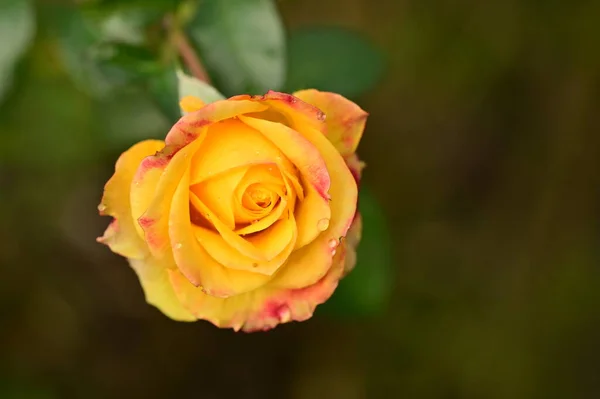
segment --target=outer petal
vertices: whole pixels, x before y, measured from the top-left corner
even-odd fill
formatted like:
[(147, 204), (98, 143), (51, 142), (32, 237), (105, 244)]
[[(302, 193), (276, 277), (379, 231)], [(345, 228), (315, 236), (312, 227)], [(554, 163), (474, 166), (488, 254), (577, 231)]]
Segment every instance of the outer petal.
[(294, 95), (304, 101), (315, 106), (326, 114), (327, 137), (334, 145), (339, 152), (344, 156), (352, 155), (355, 152), (363, 133), (368, 115), (368, 113), (363, 110), (355, 103), (338, 94), (328, 92), (324, 92), (312, 89), (297, 91)]
[[(172, 255), (171, 244), (169, 238), (169, 214), (171, 207), (171, 202), (176, 189), (184, 174), (189, 171), (190, 160), (202, 142), (202, 138), (199, 138), (183, 148), (171, 158), (166, 166), (161, 162), (154, 168), (149, 170), (160, 175), (157, 183), (151, 182), (154, 186), (152, 199), (145, 212), (138, 220), (138, 222), (144, 231), (147, 244), (153, 256), (160, 260), (171, 259)], [(158, 162), (172, 156), (164, 153), (159, 154), (154, 157)], [(171, 147), (167, 147), (164, 151), (168, 151)]]
[(313, 241), (323, 229), (318, 227), (324, 223), (328, 225), (331, 214), (329, 199), (329, 191), (332, 183), (326, 163), (317, 147), (298, 132), (279, 123), (248, 117), (239, 117), (243, 122), (256, 129), (275, 144), (299, 170), (306, 184), (306, 196), (299, 206), (297, 212), (299, 238), (297, 244), (297, 249)]
[(148, 303), (155, 306), (166, 315), (174, 320), (183, 321), (195, 321), (196, 317), (187, 310), (179, 301), (175, 293), (168, 277), (167, 268), (163, 265), (159, 264), (155, 258), (149, 257), (143, 260), (129, 259), (129, 263), (136, 273), (139, 279), (145, 294), (146, 300)]
[(344, 276), (351, 272), (354, 268), (356, 264), (356, 252), (362, 236), (362, 219), (360, 213), (357, 212), (353, 222), (347, 234), (346, 239), (346, 256), (343, 275)]
[(279, 324), (294, 321), (304, 321), (311, 317), (317, 305), (326, 301), (333, 293), (343, 272), (344, 266), (345, 244), (342, 244), (328, 273), (312, 285), (298, 289), (281, 289), (269, 285), (247, 293), (227, 298), (216, 298), (205, 294), (199, 289), (193, 286), (182, 274), (175, 270), (167, 270), (179, 301), (193, 314), (199, 319), (205, 319), (219, 327), (250, 332), (272, 329)]
[(278, 270), (270, 284), (287, 288), (300, 288), (312, 284), (326, 274), (331, 265), (331, 249), (338, 245), (340, 238), (345, 236), (355, 216), (357, 203), (357, 185), (355, 180), (344, 160), (332, 144), (318, 131), (304, 125), (299, 125), (298, 129), (302, 132), (304, 136), (318, 148), (327, 166), (328, 171), (332, 177), (330, 191), (330, 197), (331, 217), (328, 229), (320, 234), (312, 243), (292, 253), (287, 263)]
[(165, 140), (166, 144), (177, 148), (181, 148), (192, 141), (208, 126), (217, 122), (229, 119), (243, 114), (264, 111), (267, 107), (263, 104), (251, 101), (233, 101), (221, 100), (204, 106), (199, 110), (184, 115), (173, 127), (169, 132)]
[(109, 246), (113, 252), (131, 258), (143, 258), (147, 252), (147, 247), (141, 237), (137, 234), (130, 206), (130, 186), (137, 168), (145, 157), (154, 153), (164, 147), (164, 142), (156, 140), (147, 140), (136, 144), (120, 156), (116, 164), (115, 173), (105, 186), (104, 193), (99, 209), (101, 213), (112, 216), (116, 219), (110, 224), (105, 233), (98, 241)]

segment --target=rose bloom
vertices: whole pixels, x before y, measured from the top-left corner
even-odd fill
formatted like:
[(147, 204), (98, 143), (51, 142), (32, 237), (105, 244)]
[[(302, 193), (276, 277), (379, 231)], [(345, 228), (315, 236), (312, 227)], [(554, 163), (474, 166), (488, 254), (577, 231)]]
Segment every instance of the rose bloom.
[(164, 141), (148, 140), (136, 144), (119, 157), (114, 174), (106, 184), (99, 211), (114, 218), (99, 241), (126, 258), (139, 277), (147, 301), (172, 319), (183, 321), (207, 320), (219, 327), (248, 331), (267, 330), (281, 323), (306, 320), (311, 317), (316, 307), (332, 295), (340, 279), (354, 266), (361, 227), (357, 207), (357, 187), (362, 165), (355, 154), (368, 114), (354, 103), (337, 94), (305, 89), (292, 95), (272, 91), (263, 96), (241, 95), (206, 105), (193, 96), (182, 99), (181, 107), (185, 114), (170, 130)]

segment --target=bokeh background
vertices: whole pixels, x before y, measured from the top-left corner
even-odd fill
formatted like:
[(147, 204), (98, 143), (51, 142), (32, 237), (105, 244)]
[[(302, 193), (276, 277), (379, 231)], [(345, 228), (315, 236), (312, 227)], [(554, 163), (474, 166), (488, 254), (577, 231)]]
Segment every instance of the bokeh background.
[[(90, 64), (89, 52), (96, 38), (77, 15), (83, 2), (0, 0), (0, 8), (0, 292), (0, 398), (39, 399), (70, 398), (377, 398), (511, 399), (600, 397), (600, 1), (472, 0), (282, 0), (277, 2), (288, 40), (288, 87), (307, 84), (343, 92), (371, 113), (359, 153), (366, 162), (363, 211), (368, 217), (359, 265), (328, 304), (321, 306), (311, 321), (285, 325), (266, 333), (244, 334), (218, 329), (205, 322), (174, 323), (146, 304), (136, 277), (125, 261), (94, 241), (109, 222), (95, 210), (118, 155), (138, 139), (164, 136), (176, 108), (167, 84), (133, 47), (120, 49), (121, 69)], [(134, 35), (141, 19), (131, 14), (112, 21), (104, 34)], [(128, 3), (112, 0), (111, 7)], [(161, 29), (149, 32), (159, 38)]]

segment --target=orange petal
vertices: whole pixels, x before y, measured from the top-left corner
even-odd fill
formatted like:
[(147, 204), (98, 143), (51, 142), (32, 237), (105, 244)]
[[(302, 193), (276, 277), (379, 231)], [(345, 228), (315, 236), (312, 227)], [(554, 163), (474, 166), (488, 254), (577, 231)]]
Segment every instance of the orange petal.
[[(253, 96), (252, 100), (269, 106), (269, 111), (275, 111), (285, 117), (288, 125), (297, 130), (301, 126), (308, 127), (323, 132), (327, 129), (325, 122), (326, 116), (320, 109), (292, 95), (273, 91), (269, 91), (268, 93), (262, 96)], [(275, 121), (279, 121), (279, 116)]]
[(292, 168), (291, 164), (277, 147), (254, 129), (237, 120), (227, 120), (212, 126), (208, 130), (206, 137), (201, 149), (194, 158), (192, 164), (191, 184), (196, 184), (230, 169), (246, 165), (251, 165), (280, 162), (288, 168)]
[(344, 244), (342, 244), (328, 273), (312, 285), (296, 289), (283, 289), (268, 285), (247, 293), (227, 298), (217, 298), (207, 295), (188, 281), (182, 274), (175, 270), (168, 271), (172, 285), (179, 300), (190, 312), (199, 319), (204, 319), (221, 328), (231, 328), (248, 332), (269, 330), (282, 323), (293, 321), (304, 321), (311, 317), (317, 305), (326, 301), (332, 294), (336, 288), (344, 267)]
[(189, 281), (191, 285), (199, 286), (210, 295), (218, 297), (227, 297), (250, 291), (265, 284), (271, 277), (262, 274), (226, 268), (209, 255), (197, 240), (194, 234), (194, 227), (191, 223), (189, 211), (190, 192), (189, 187), (189, 170), (186, 170), (172, 198), (172, 203), (170, 215), (169, 234), (172, 246), (174, 260), (177, 267)]
[(222, 100), (206, 105), (197, 111), (182, 116), (169, 132), (165, 140), (166, 144), (177, 148), (181, 148), (197, 138), (201, 133), (207, 127), (217, 122), (229, 119), (246, 113), (259, 112), (265, 110), (267, 106), (251, 101), (233, 101)]
[[(141, 165), (138, 175), (144, 176), (149, 172), (161, 174), (157, 182), (146, 180), (142, 177), (141, 181), (142, 185), (147, 181), (154, 185), (152, 199), (143, 215), (137, 220), (144, 231), (146, 241), (153, 256), (159, 259), (171, 258), (171, 244), (169, 238), (169, 216), (173, 195), (185, 173), (189, 171), (190, 160), (202, 142), (202, 137), (184, 147), (173, 156), (169, 154), (169, 146), (159, 154), (144, 161), (147, 165)], [(145, 171), (141, 169), (146, 166), (152, 166), (156, 163), (155, 167)], [(189, 220), (189, 207), (186, 203), (187, 216)]]
[(292, 253), (286, 265), (278, 270), (270, 284), (287, 288), (300, 288), (312, 284), (326, 274), (332, 263), (332, 252), (339, 244), (340, 238), (345, 236), (354, 218), (357, 202), (357, 185), (344, 160), (330, 142), (320, 132), (313, 129), (307, 129), (304, 134), (320, 151), (332, 178), (330, 191), (331, 199), (330, 203), (331, 211), (330, 223), (326, 231), (322, 232), (312, 243)]
[(348, 167), (353, 175), (357, 183), (360, 183), (361, 178), (363, 169), (365, 168), (366, 164), (359, 159), (356, 153), (354, 153), (344, 158)]
[(113, 252), (131, 258), (142, 258), (147, 254), (147, 248), (143, 239), (137, 234), (134, 219), (131, 212), (130, 201), (130, 190), (136, 170), (145, 157), (154, 153), (164, 147), (164, 142), (156, 140), (147, 140), (136, 144), (120, 156), (116, 164), (115, 173), (105, 185), (103, 197), (99, 209), (101, 213), (112, 216), (116, 219), (110, 224), (105, 233), (98, 241), (108, 245)]
[(317, 148), (301, 134), (294, 130), (282, 124), (265, 120), (254, 118), (241, 116), (239, 119), (246, 124), (262, 133), (267, 139), (277, 146), (294, 165), (305, 178), (308, 183), (313, 186), (322, 197), (324, 201), (328, 201), (328, 193), (331, 182), (330, 177), (326, 165)]
[(344, 268), (343, 275), (344, 276), (351, 272), (354, 268), (356, 264), (357, 257), (356, 252), (362, 236), (362, 220), (361, 216), (359, 212), (357, 212), (350, 228), (347, 234), (345, 239), (346, 247), (346, 256)]
[(247, 167), (239, 167), (227, 171), (214, 177), (204, 181), (191, 187), (191, 191), (199, 197), (215, 215), (222, 222), (231, 230), (235, 229), (235, 221), (233, 209), (234, 193), (235, 189), (247, 172)]
[(304, 101), (318, 108), (325, 113), (327, 130), (326, 132), (327, 138), (331, 141), (342, 156), (348, 156), (355, 152), (363, 133), (368, 115), (368, 113), (363, 110), (355, 103), (336, 93), (324, 92), (312, 89), (297, 91), (294, 95)]
[(178, 299), (174, 291), (167, 272), (167, 268), (152, 257), (144, 259), (129, 259), (129, 263), (136, 273), (139, 279), (145, 294), (146, 301), (150, 304), (155, 306), (166, 315), (172, 319), (180, 321), (195, 321), (196, 317), (185, 308)]
[(193, 226), (193, 231), (199, 243), (210, 256), (220, 264), (233, 269), (250, 271), (267, 275), (272, 275), (286, 260), (293, 249), (296, 238), (296, 227), (293, 216), (289, 219), (283, 219), (267, 230), (259, 233), (253, 241), (245, 239), (229, 230), (221, 222), (214, 220), (214, 216), (192, 192), (189, 197), (193, 206), (197, 207), (201, 213), (206, 214), (216, 228), (218, 233), (199, 226)]

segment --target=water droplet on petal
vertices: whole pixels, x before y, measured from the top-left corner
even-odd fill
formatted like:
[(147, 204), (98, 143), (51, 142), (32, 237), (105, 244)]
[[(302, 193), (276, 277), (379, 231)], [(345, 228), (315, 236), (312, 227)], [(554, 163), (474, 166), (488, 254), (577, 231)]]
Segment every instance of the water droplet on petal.
[(251, 223), (254, 224), (259, 222), (259, 220), (252, 220)]
[(332, 252), (332, 256), (334, 256), (336, 254), (336, 250), (334, 249)]
[(179, 243), (175, 244), (174, 248), (177, 249), (181, 249), (183, 245), (181, 244), (183, 243)]
[(333, 249), (337, 247), (338, 243), (338, 240), (334, 239), (331, 239), (328, 243), (329, 247)]
[(329, 225), (329, 219), (322, 219), (317, 222), (317, 227), (320, 231), (324, 231), (328, 229)]
[(99, 212), (104, 212), (106, 209), (107, 208), (105, 204), (100, 204), (98, 207)]

